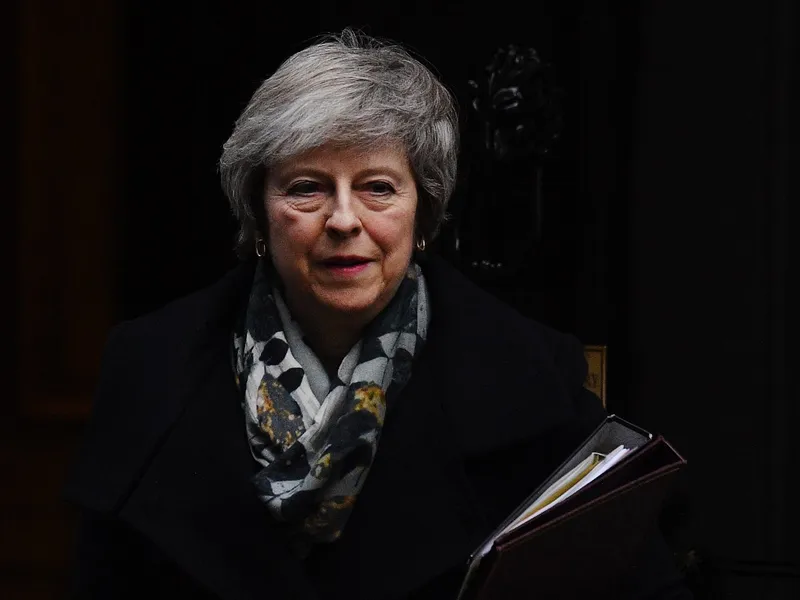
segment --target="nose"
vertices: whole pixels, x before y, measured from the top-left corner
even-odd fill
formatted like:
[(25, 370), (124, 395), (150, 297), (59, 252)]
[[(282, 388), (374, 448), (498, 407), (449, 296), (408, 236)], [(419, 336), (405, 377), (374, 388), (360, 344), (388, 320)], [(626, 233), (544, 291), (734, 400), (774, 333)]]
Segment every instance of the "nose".
[(326, 229), (329, 234), (335, 237), (350, 237), (360, 233), (362, 226), (361, 221), (356, 211), (351, 193), (349, 189), (340, 189), (338, 187), (333, 200), (333, 209), (326, 222)]

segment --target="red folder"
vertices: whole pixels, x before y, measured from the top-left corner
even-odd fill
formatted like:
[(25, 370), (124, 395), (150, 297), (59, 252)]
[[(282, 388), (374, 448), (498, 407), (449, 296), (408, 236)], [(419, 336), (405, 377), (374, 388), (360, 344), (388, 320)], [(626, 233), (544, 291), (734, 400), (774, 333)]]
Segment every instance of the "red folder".
[[(468, 572), (461, 589), (459, 600), (496, 600), (528, 598), (544, 599), (613, 598), (644, 539), (655, 527), (662, 504), (676, 476), (687, 463), (662, 436), (655, 437), (630, 423), (613, 415), (608, 417), (566, 461), (522, 503), (472, 555)], [(606, 454), (621, 444), (631, 449), (620, 462), (578, 491), (513, 529), (506, 529), (549, 486), (594, 452)]]

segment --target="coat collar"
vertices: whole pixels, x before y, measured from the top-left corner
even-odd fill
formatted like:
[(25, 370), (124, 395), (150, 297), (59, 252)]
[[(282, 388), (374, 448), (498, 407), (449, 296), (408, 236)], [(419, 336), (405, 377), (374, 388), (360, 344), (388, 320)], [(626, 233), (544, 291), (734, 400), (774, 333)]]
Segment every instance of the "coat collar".
[[(519, 343), (521, 318), (509, 318), (508, 309), (468, 283), (438, 258), (423, 265), (431, 292), (432, 322), (430, 337), (415, 366), (411, 380), (387, 418), (376, 459), (341, 539), (334, 545), (322, 548), (304, 563), (289, 552), (284, 533), (257, 498), (251, 479), (257, 468), (248, 448), (238, 394), (231, 374), (228, 357), (232, 320), (249, 287), (253, 265), (244, 265), (205, 296), (210, 300), (195, 311), (209, 316), (174, 363), (163, 401), (175, 406), (175, 421), (166, 425), (163, 440), (120, 511), (121, 517), (157, 544), (176, 563), (224, 600), (245, 600), (271, 594), (279, 598), (360, 597), (399, 598), (445, 572), (458, 574), (472, 551), (495, 524), (485, 522), (465, 472), (465, 461), (544, 430), (572, 415), (568, 405), (535, 400), (528, 405), (507, 397), (509, 388), (495, 385), (501, 376), (522, 393), (533, 390), (536, 395), (563, 394), (557, 379), (545, 374), (552, 367), (538, 345)], [(517, 368), (528, 361), (531, 367), (523, 373)]]

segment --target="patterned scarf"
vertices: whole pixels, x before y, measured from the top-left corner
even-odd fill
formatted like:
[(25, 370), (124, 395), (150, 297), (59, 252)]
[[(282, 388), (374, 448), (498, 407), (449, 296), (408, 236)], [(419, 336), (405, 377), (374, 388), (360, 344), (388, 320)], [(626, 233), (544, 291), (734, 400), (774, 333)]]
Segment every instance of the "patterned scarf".
[(318, 358), (305, 342), (298, 324), (291, 318), (267, 261), (259, 261), (246, 310), (233, 337), (233, 361), (236, 382), (242, 395), (248, 437), (253, 456), (263, 467), (254, 479), (260, 498), (276, 518), (288, 524), (296, 550), (305, 555), (313, 543), (334, 541), (340, 536), (373, 461), (387, 410), (410, 377), (413, 358), (420, 351), (426, 337), (429, 315), (425, 282), (419, 266), (412, 263), (390, 304), (369, 324), (363, 336), (342, 361), (335, 376), (329, 377)]

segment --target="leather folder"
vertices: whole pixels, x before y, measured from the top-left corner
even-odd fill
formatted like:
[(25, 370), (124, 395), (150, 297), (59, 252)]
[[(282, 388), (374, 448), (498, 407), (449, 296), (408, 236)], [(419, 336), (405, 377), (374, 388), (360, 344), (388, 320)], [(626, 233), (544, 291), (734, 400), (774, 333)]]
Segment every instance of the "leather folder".
[[(528, 598), (544, 599), (615, 598), (627, 572), (634, 563), (640, 545), (656, 526), (662, 503), (669, 491), (675, 477), (687, 463), (662, 436), (655, 436), (616, 416), (608, 416), (574, 453), (516, 509), (471, 556), (458, 600), (496, 600)], [(594, 452), (607, 454), (620, 445), (631, 449), (620, 462), (576, 492), (529, 520), (509, 530), (508, 526), (552, 484)]]

